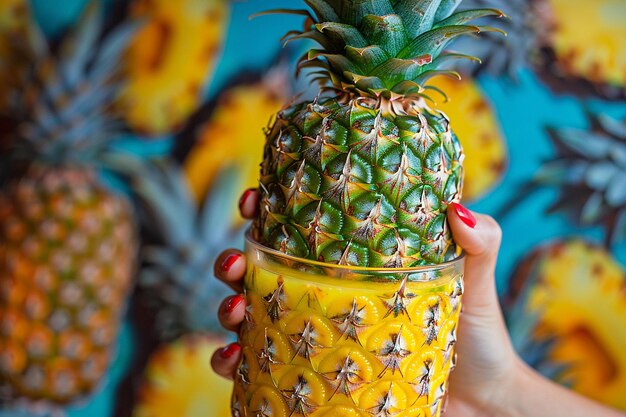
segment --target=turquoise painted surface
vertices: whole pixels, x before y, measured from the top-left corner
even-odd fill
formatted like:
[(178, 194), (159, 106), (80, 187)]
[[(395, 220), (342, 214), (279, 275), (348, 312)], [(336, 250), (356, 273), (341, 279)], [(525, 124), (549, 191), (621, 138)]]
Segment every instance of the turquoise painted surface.
[[(61, 1), (39, 0), (31, 0), (32, 9), (35, 17), (40, 26), (47, 36), (54, 38), (61, 34), (74, 23), (86, 5), (91, 0), (65, 0)], [(100, 0), (100, 2), (106, 9), (116, 0)]]
[[(554, 95), (529, 69), (519, 73), (519, 82), (515, 84), (501, 79), (483, 78), (479, 82), (493, 104), (506, 139), (510, 160), (510, 166), (501, 184), (483, 200), (471, 205), (473, 210), (490, 214), (494, 213), (514, 196), (519, 186), (533, 176), (542, 162), (554, 157), (554, 149), (545, 131), (546, 126), (563, 126), (584, 128), (589, 125), (584, 113), (585, 107), (595, 110), (600, 110), (615, 117), (626, 117), (626, 104), (594, 100), (584, 104), (574, 96)], [(576, 228), (564, 215), (558, 214), (545, 215), (544, 211), (554, 202), (556, 197), (554, 189), (540, 189), (529, 199), (523, 202), (501, 221), (503, 232), (503, 241), (497, 269), (498, 289), (503, 291), (516, 263), (540, 243), (553, 239), (574, 236), (584, 236), (598, 243), (602, 243), (603, 233), (600, 228)], [(626, 265), (626, 243), (614, 248), (613, 252), (621, 263)]]
[[(510, 156), (510, 166), (503, 181), (490, 195), (472, 205), (475, 210), (492, 214), (512, 197), (517, 187), (537, 170), (541, 162), (553, 156), (554, 150), (545, 132), (545, 126), (584, 127), (588, 124), (584, 114), (585, 106), (593, 110), (600, 110), (618, 117), (626, 117), (626, 104), (593, 100), (583, 104), (579, 99), (565, 95), (555, 95), (529, 70), (520, 71), (518, 83), (485, 77), (480, 80), (481, 85), (493, 104), (505, 135)], [(249, 1), (233, 3), (231, 21), (223, 55), (207, 94), (210, 98), (242, 70), (267, 68), (279, 51), (278, 40), (287, 30), (301, 25), (301, 17), (267, 16), (250, 21), (249, 16), (261, 10), (285, 5), (285, 1)], [(554, 190), (544, 189), (519, 205), (509, 216), (502, 220), (504, 235), (498, 269), (498, 289), (504, 291), (507, 280), (517, 262), (537, 245), (547, 240), (571, 236), (584, 236), (599, 242), (603, 239), (601, 229), (577, 229), (562, 215), (545, 216), (544, 211), (555, 199)], [(119, 338), (117, 354), (108, 377), (97, 394), (82, 403), (67, 410), (69, 417), (108, 417), (112, 415), (117, 385), (126, 372), (133, 358), (133, 330), (126, 323)], [(46, 0), (32, 0), (36, 16), (48, 35), (54, 37), (71, 25), (87, 0), (66, 0), (62, 2), (53, 2)], [(128, 140), (124, 146), (136, 153), (166, 153), (170, 144), (166, 137), (162, 140), (142, 146)], [(621, 263), (626, 265), (626, 242), (614, 248), (613, 252)]]
[(214, 94), (240, 72), (244, 70), (256, 70), (266, 68), (272, 63), (281, 49), (280, 38), (289, 30), (302, 27), (302, 18), (297, 16), (273, 15), (262, 16), (251, 19), (254, 14), (267, 9), (285, 7), (285, 1), (273, 0), (269, 1), (259, 1), (233, 2), (231, 8), (232, 12), (230, 24), (224, 47), (224, 52), (216, 71), (209, 92), (210, 96)]

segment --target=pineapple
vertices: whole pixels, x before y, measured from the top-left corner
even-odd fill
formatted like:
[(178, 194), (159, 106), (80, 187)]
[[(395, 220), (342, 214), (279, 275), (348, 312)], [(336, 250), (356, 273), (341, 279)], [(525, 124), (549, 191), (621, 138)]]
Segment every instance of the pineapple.
[[(541, 29), (540, 41), (544, 54), (544, 65), (548, 73), (556, 80), (565, 81), (560, 88), (571, 89), (574, 84), (581, 90), (590, 90), (610, 99), (620, 99), (626, 97), (626, 45), (623, 41), (626, 37), (626, 3), (622, 0), (604, 0), (578, 3), (573, 8), (570, 0), (535, 0), (539, 13), (535, 13)], [(571, 82), (582, 81), (575, 84)]]
[(116, 71), (127, 43), (136, 28), (126, 25), (118, 28), (100, 41), (102, 25), (101, 10), (95, 5), (88, 9), (76, 31), (61, 44), (58, 55), (51, 53), (43, 36), (34, 24), (28, 26), (28, 43), (16, 45), (21, 59), (30, 63), (31, 70), (20, 74), (21, 78), (11, 86), (9, 108), (12, 124), (10, 147), (3, 156), (10, 166), (0, 191), (0, 379), (2, 387), (11, 397), (60, 403), (66, 403), (90, 393), (106, 372), (131, 284), (137, 246), (132, 210), (127, 200), (103, 185), (95, 168), (99, 157), (113, 134), (117, 134), (118, 120), (110, 111), (111, 101), (119, 89)]
[(208, 76), (214, 69), (226, 30), (230, 5), (227, 0), (136, 0), (132, 3), (131, 14), (137, 20), (146, 22), (145, 26), (137, 34), (126, 57), (126, 65), (129, 81), (120, 98), (120, 105), (123, 109), (128, 124), (137, 131), (146, 134), (155, 135), (171, 133), (182, 126), (201, 101)]
[(591, 130), (567, 128), (552, 129), (550, 133), (558, 152), (558, 157), (546, 162), (535, 175), (530, 187), (545, 186), (552, 186), (560, 188), (560, 194), (556, 203), (551, 207), (550, 211), (563, 211), (571, 215), (580, 225), (587, 226), (602, 225), (606, 231), (606, 244), (611, 245), (623, 241), (626, 237), (626, 120), (617, 120), (605, 115), (591, 116)]
[(185, 336), (169, 344), (165, 344), (152, 354), (147, 365), (144, 381), (140, 386), (137, 404), (133, 411), (133, 417), (223, 417), (228, 416), (230, 412), (229, 403), (227, 399), (232, 389), (232, 383), (212, 372), (209, 365), (214, 350), (224, 344), (224, 340), (211, 335), (193, 334)]
[(296, 38), (312, 38), (324, 49), (312, 50), (300, 61), (300, 67), (315, 68), (330, 95), (293, 105), (279, 112), (273, 125), (268, 131), (261, 173), (260, 215), (254, 223), (253, 238), (264, 245), (296, 256), (332, 263), (376, 267), (406, 267), (443, 262), (454, 258), (457, 251), (446, 220), (446, 208), (451, 202), (460, 200), (463, 175), (463, 152), (446, 116), (428, 105), (425, 97), (432, 88), (425, 84), (434, 75), (459, 75), (439, 68), (440, 63), (460, 56), (443, 52), (445, 46), (457, 36), (481, 32), (481, 27), (466, 25), (473, 18), (503, 15), (496, 9), (483, 9), (454, 13), (457, 2), (440, 0), (395, 2), (385, 0), (357, 2), (307, 1), (317, 17), (309, 16), (304, 32), (292, 36)]
[(216, 176), (214, 184), (201, 207), (196, 204), (187, 184), (182, 169), (170, 161), (159, 161), (148, 165), (139, 161), (139, 167), (126, 169), (134, 173), (133, 188), (145, 209), (144, 224), (147, 234), (155, 238), (142, 249), (143, 268), (140, 272), (138, 285), (140, 297), (156, 311), (156, 326), (159, 339), (169, 341), (188, 333), (216, 331), (222, 328), (217, 320), (218, 301), (227, 294), (227, 287), (214, 280), (212, 265), (219, 251), (227, 245), (235, 245), (241, 238), (240, 228), (231, 227), (229, 213), (230, 195), (234, 193), (237, 176), (233, 170), (227, 169)]
[[(217, 98), (214, 110), (201, 130), (198, 141), (185, 161), (185, 173), (197, 201), (202, 201), (220, 169), (227, 164), (236, 165), (239, 169), (241, 178), (235, 189), (254, 187), (258, 182), (258, 162), (262, 157), (262, 145), (264, 138), (262, 129), (287, 99), (288, 90), (284, 86), (289, 84), (285, 72), (280, 67), (276, 67), (262, 80), (249, 84), (240, 84), (223, 91)], [(239, 122), (246, 119), (246, 123)], [(233, 201), (231, 207), (237, 202)]]
[(505, 139), (501, 133), (497, 118), (487, 98), (482, 92), (477, 82), (470, 77), (459, 80), (449, 78), (439, 77), (431, 81), (432, 85), (447, 93), (449, 100), (438, 102), (438, 108), (444, 112), (450, 118), (453, 131), (457, 134), (462, 145), (466, 159), (464, 165), (463, 197), (465, 201), (477, 201), (495, 187), (502, 177), (507, 167), (507, 152)]
[(551, 368), (562, 368), (555, 379), (566, 383), (579, 392), (604, 403), (626, 410), (626, 361), (623, 354), (623, 348), (626, 344), (626, 334), (615, 329), (626, 329), (626, 300), (623, 290), (626, 285), (626, 271), (603, 248), (578, 239), (573, 239), (546, 244), (533, 252), (520, 266), (512, 281), (513, 290), (510, 296), (507, 318), (513, 327), (530, 316), (536, 317), (536, 322), (531, 327), (530, 340), (552, 340), (549, 349), (535, 352), (534, 356), (542, 358), (542, 364), (537, 368), (541, 371)]
[(268, 129), (261, 171), (259, 212), (248, 240), (248, 270), (243, 284), (249, 306), (240, 335), (243, 355), (232, 397), (233, 416), (269, 415), (276, 416), (440, 416), (449, 372), (454, 366), (454, 347), (463, 286), (462, 266), (446, 220), (447, 205), (462, 198), (463, 152), (446, 116), (427, 102), (429, 92), (439, 90), (426, 82), (435, 75), (459, 75), (439, 68), (441, 63), (461, 56), (443, 52), (448, 43), (458, 36), (496, 29), (465, 25), (474, 18), (503, 15), (495, 8), (454, 13), (459, 1), (425, 0), (395, 1), (307, 0), (311, 11), (292, 11), (307, 16), (304, 32), (290, 32), (290, 39), (311, 38), (322, 48), (309, 51), (298, 64), (301, 69), (313, 69), (324, 86), (318, 98), (291, 105), (279, 112), (273, 125)]

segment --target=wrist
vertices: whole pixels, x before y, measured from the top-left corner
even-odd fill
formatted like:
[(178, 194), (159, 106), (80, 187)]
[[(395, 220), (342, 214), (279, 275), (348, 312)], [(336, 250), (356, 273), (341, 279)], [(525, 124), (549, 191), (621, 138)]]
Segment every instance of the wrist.
[(489, 403), (485, 405), (483, 415), (486, 417), (521, 417), (524, 415), (520, 407), (520, 402), (522, 401), (529, 386), (533, 386), (532, 377), (533, 373), (525, 362), (515, 355), (515, 359), (507, 375), (500, 382), (497, 389), (490, 398)]

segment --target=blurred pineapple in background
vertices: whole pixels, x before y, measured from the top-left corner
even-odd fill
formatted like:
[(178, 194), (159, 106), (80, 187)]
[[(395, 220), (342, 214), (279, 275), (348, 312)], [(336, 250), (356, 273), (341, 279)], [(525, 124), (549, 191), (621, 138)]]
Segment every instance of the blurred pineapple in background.
[(134, 130), (142, 134), (155, 135), (167, 134), (180, 128), (192, 112), (200, 105), (205, 87), (221, 50), (229, 17), (229, 0), (135, 0), (131, 7), (131, 16), (146, 25), (138, 33), (126, 57), (126, 68), (129, 82), (120, 99), (120, 104), (124, 111), (127, 122)]
[(605, 230), (605, 241), (607, 246), (624, 241), (626, 237), (626, 119), (619, 120), (603, 114), (591, 116), (590, 126), (588, 130), (563, 127), (549, 130), (558, 155), (544, 163), (536, 173), (529, 187), (545, 186), (556, 187), (559, 192), (557, 200), (549, 210), (566, 212), (577, 223), (582, 226), (602, 226)]
[(118, 72), (124, 51), (136, 28), (132, 25), (119, 26), (101, 40), (103, 24), (102, 13), (98, 3), (93, 3), (87, 10), (77, 27), (61, 44), (55, 55), (34, 23), (28, 25), (28, 36), (17, 39), (16, 54), (29, 70), (18, 72), (5, 93), (8, 100), (7, 111), (12, 120), (11, 145), (4, 157), (10, 169), (0, 191), (0, 387), (12, 399), (22, 398), (57, 403), (68, 403), (91, 393), (105, 374), (110, 360), (132, 280), (137, 249), (133, 212), (126, 198), (113, 192), (101, 182), (97, 169), (103, 153), (119, 132), (119, 116), (111, 111), (111, 102), (120, 89)]
[(149, 358), (137, 399), (133, 417), (214, 417), (230, 415), (229, 399), (233, 384), (215, 374), (210, 367), (210, 358), (217, 347), (225, 344), (225, 332), (217, 320), (217, 310), (222, 298), (233, 291), (213, 277), (213, 263), (218, 253), (226, 247), (237, 245), (243, 228), (233, 228), (230, 221), (233, 211), (230, 203), (232, 195), (239, 195), (237, 170), (226, 167), (214, 174), (214, 179), (202, 205), (197, 204), (190, 191), (182, 169), (172, 161), (163, 160), (135, 168), (134, 189), (142, 203), (145, 234), (151, 238), (142, 251), (143, 266), (140, 272), (137, 299), (152, 309), (155, 315), (156, 336), (161, 345)]
[(253, 83), (236, 85), (223, 91), (217, 98), (214, 111), (202, 127), (197, 142), (185, 161), (185, 171), (192, 191), (198, 201), (202, 200), (225, 162), (230, 163), (237, 167), (240, 174), (239, 181), (234, 187), (234, 192), (229, 200), (230, 208), (235, 207), (241, 191), (245, 188), (258, 187), (259, 173), (259, 162), (262, 158), (265, 138), (263, 130), (268, 124), (273, 116), (289, 98), (291, 93), (286, 69), (279, 66), (274, 68), (261, 80)]
[(28, 410), (18, 410), (14, 409), (10, 410), (2, 409), (0, 407), (0, 417), (64, 417), (63, 414), (58, 413), (58, 412), (42, 410), (37, 409), (37, 410), (30, 409)]
[[(4, 34), (11, 33), (17, 30), (24, 29), (28, 23), (28, 16), (29, 4), (28, 0), (0, 0), (0, 31)], [(8, 39), (0, 38), (1, 51), (6, 51), (11, 47), (7, 43)]]
[(623, 40), (626, 36), (626, 3), (622, 0), (603, 0), (578, 2), (574, 4), (569, 0), (509, 0), (505, 2), (498, 0), (464, 0), (459, 9), (465, 9), (499, 7), (511, 18), (498, 20), (488, 17), (483, 22), (503, 29), (508, 35), (506, 39), (486, 33), (482, 42), (461, 39), (455, 42), (454, 48), (467, 51), (483, 60), (483, 65), (477, 66), (468, 63), (463, 69), (476, 73), (484, 71), (494, 75), (509, 75), (514, 77), (520, 67), (535, 67), (556, 90), (586, 94), (591, 91), (611, 99), (626, 98), (626, 44)]
[[(536, 317), (538, 322), (533, 325), (532, 338), (537, 341), (552, 340), (550, 348), (542, 352), (545, 367), (561, 366), (557, 381), (565, 382), (580, 393), (607, 404), (626, 410), (626, 360), (623, 349), (626, 344), (626, 306), (626, 272), (605, 249), (578, 239), (572, 239), (549, 244), (539, 248), (520, 265), (512, 281), (513, 290), (507, 310), (518, 308), (518, 314), (507, 314), (512, 328), (519, 327), (517, 322)], [(516, 337), (512, 329), (512, 336), (515, 341)]]
[(466, 157), (464, 161), (465, 175), (464, 180), (463, 197), (465, 201), (475, 201), (482, 197), (498, 184), (505, 173), (508, 158), (505, 139), (502, 134), (497, 118), (487, 98), (482, 92), (476, 80), (469, 76), (464, 76), (462, 80), (453, 79), (448, 77), (439, 77), (433, 78), (430, 84), (445, 92), (448, 97), (448, 101), (438, 100), (438, 107), (450, 118), (452, 127), (461, 142)]
[(484, 72), (496, 76), (504, 76), (515, 79), (520, 69), (524, 67), (531, 67), (536, 58), (538, 45), (538, 33), (535, 27), (537, 23), (534, 11), (536, 3), (532, 0), (463, 0), (459, 6), (459, 10), (467, 10), (487, 8), (497, 8), (503, 11), (509, 18), (505, 19), (490, 17), (485, 17), (478, 21), (482, 24), (499, 28), (507, 33), (506, 37), (499, 36), (498, 33), (482, 33), (480, 43), (470, 38), (460, 38), (454, 41), (451, 49), (466, 51), (471, 55), (481, 59), (481, 65), (468, 61), (459, 63), (463, 71), (478, 75)]
[(189, 189), (182, 169), (170, 160), (162, 160), (127, 169), (137, 174), (133, 180), (133, 189), (141, 201), (143, 227), (149, 239), (142, 249), (143, 266), (139, 274), (138, 297), (155, 311), (157, 334), (158, 339), (169, 341), (188, 333), (211, 331), (217, 333), (224, 331), (217, 320), (217, 308), (222, 298), (232, 291), (213, 277), (213, 262), (220, 251), (229, 246), (236, 245), (241, 234), (238, 229), (232, 227), (230, 221), (233, 209), (229, 202), (233, 195), (239, 195), (240, 190), (234, 186), (239, 178), (236, 171), (226, 167), (214, 178), (214, 182), (202, 205), (196, 203)]
[(187, 335), (174, 342), (161, 346), (151, 357), (147, 366), (144, 380), (139, 389), (139, 397), (132, 417), (223, 417), (230, 416), (230, 398), (232, 390), (232, 382), (220, 377), (211, 370), (210, 365), (211, 357), (214, 351), (225, 344), (225, 340), (213, 336), (203, 335)]
[(576, 85), (575, 81), (581, 81), (592, 86), (596, 92), (609, 98), (624, 98), (626, 94), (626, 26), (626, 0), (608, 0), (580, 1), (573, 4), (571, 0), (534, 0), (537, 4), (537, 17), (541, 23), (541, 43), (547, 55), (545, 59), (546, 68), (553, 75), (560, 79), (570, 82), (569, 86)]

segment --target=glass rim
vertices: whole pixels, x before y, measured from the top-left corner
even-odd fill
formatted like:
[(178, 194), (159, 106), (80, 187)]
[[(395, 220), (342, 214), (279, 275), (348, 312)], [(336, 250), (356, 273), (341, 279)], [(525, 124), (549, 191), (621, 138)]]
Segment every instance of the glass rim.
[(393, 274), (412, 273), (428, 271), (434, 271), (456, 267), (465, 259), (465, 252), (463, 251), (456, 257), (452, 260), (437, 264), (420, 265), (412, 267), (393, 268), (379, 267), (365, 267), (349, 265), (344, 265), (328, 263), (290, 255), (272, 248), (263, 245), (256, 241), (251, 235), (251, 229), (248, 229), (245, 234), (246, 245), (251, 245), (254, 249), (262, 252), (270, 256), (292, 261), (307, 265), (319, 267), (329, 268), (346, 271), (350, 271), (366, 273), (381, 273), (381, 272)]

